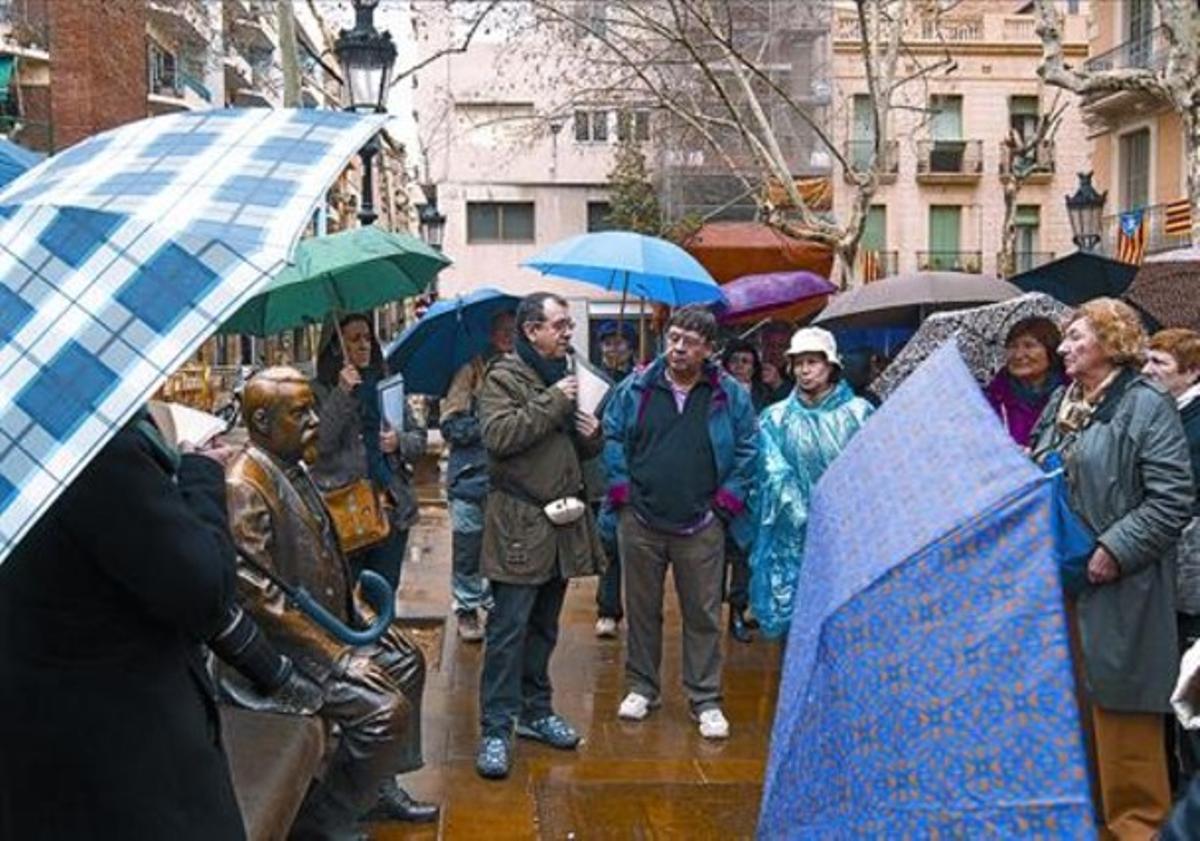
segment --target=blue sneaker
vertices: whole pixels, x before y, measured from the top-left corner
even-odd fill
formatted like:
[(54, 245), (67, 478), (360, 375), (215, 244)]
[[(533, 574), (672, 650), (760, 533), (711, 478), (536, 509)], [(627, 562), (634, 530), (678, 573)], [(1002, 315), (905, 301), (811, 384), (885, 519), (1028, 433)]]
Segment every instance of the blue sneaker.
[(567, 750), (573, 750), (579, 743), (581, 738), (571, 725), (557, 714), (551, 714), (530, 722), (519, 721), (515, 729), (518, 736), (542, 742), (558, 749)]
[(507, 739), (497, 736), (484, 736), (481, 740), (477, 749), (475, 767), (478, 774), (485, 779), (503, 779), (507, 777), (510, 771), (511, 763), (511, 749)]

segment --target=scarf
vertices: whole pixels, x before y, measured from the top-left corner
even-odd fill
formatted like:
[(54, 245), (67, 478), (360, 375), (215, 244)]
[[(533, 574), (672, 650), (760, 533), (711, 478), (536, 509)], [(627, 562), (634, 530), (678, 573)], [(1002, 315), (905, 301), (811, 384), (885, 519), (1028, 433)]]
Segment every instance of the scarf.
[(1121, 372), (1122, 368), (1115, 368), (1101, 383), (1090, 396), (1086, 395), (1082, 384), (1078, 381), (1072, 382), (1065, 392), (1057, 413), (1056, 423), (1060, 431), (1067, 433), (1078, 432), (1088, 424), (1109, 388)]
[(1056, 370), (1050, 370), (1039, 388), (1026, 385), (1016, 378), (1005, 372), (1013, 394), (1021, 402), (1030, 406), (1044, 406), (1051, 393), (1063, 384), (1064, 379)]
[(530, 344), (525, 336), (519, 335), (516, 340), (516, 352), (521, 360), (534, 369), (545, 386), (552, 386), (567, 375), (568, 367), (566, 359), (548, 359), (544, 357)]

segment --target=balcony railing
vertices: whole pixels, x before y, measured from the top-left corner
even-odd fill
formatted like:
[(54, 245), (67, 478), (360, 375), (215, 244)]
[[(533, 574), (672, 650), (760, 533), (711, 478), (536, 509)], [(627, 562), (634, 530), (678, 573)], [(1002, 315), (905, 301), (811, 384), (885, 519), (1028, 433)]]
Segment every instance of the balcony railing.
[(950, 271), (977, 274), (982, 272), (982, 251), (917, 251), (917, 257), (918, 271)]
[(1169, 45), (1166, 34), (1166, 27), (1160, 26), (1138, 38), (1127, 41), (1108, 51), (1086, 61), (1084, 67), (1089, 72), (1093, 72), (1126, 69), (1142, 69), (1159, 70), (1165, 65)]
[[(1013, 274), (1024, 272), (1050, 262), (1055, 259), (1055, 252), (1043, 251), (1017, 251), (1014, 256)], [(1003, 252), (997, 252), (996, 259), (997, 273), (1001, 272), (1003, 264)]]
[(1023, 155), (1017, 155), (1012, 147), (1005, 143), (1000, 143), (999, 172), (1002, 177), (1008, 177), (1016, 173), (1025, 177), (1037, 175), (1052, 175), (1055, 171), (1055, 149), (1053, 140), (1044, 140), (1030, 153)]
[(873, 275), (873, 280), (878, 280), (895, 275), (899, 273), (899, 252), (895, 250), (873, 250), (860, 247), (859, 256), (859, 264), (864, 276), (868, 273), (869, 263), (874, 260), (875, 265)]
[(982, 140), (929, 140), (918, 142), (917, 176), (958, 176), (977, 177), (981, 175), (983, 167)]
[(983, 16), (958, 17), (938, 17), (926, 18), (921, 21), (921, 39), (926, 40), (938, 40), (950, 42), (965, 42), (980, 41), (984, 39), (984, 20)]
[[(868, 169), (875, 147), (874, 140), (846, 140), (843, 151), (847, 163), (855, 170), (864, 172)], [(889, 140), (884, 142), (882, 152), (882, 160), (877, 162), (879, 171), (883, 177), (894, 176), (898, 173), (899, 165), (899, 146), (897, 140)]]
[[(1181, 229), (1168, 232), (1166, 228), (1168, 204), (1159, 204), (1143, 208), (1143, 224), (1146, 230), (1145, 254), (1152, 254), (1191, 246), (1190, 230), (1185, 226)], [(1108, 255), (1115, 255), (1120, 227), (1120, 214), (1114, 214), (1103, 218), (1101, 222), (1101, 240), (1100, 251)]]

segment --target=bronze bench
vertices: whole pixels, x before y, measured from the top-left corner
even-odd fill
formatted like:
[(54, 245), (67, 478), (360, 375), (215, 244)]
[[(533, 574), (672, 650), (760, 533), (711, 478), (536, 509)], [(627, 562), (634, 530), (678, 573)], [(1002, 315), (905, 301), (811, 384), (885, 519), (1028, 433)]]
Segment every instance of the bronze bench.
[(232, 778), (249, 841), (284, 841), (312, 780), (321, 766), (326, 747), (325, 729), (319, 718), (258, 712), (222, 705), (221, 710), (224, 741), (230, 764)]

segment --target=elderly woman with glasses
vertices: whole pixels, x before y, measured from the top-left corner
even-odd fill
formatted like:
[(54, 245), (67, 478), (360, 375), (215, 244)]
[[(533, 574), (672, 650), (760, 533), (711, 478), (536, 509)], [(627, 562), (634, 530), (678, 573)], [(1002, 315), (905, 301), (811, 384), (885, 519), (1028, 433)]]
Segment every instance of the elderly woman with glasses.
[(1088, 585), (1069, 607), (1079, 648), (1076, 658), (1102, 821), (1110, 836), (1118, 839), (1151, 838), (1171, 807), (1162, 715), (1168, 711), (1178, 665), (1175, 619), (1175, 545), (1192, 512), (1194, 490), (1187, 444), (1179, 414), (1169, 393), (1137, 371), (1147, 340), (1136, 313), (1124, 302), (1100, 297), (1083, 305), (1066, 325), (1059, 351), (1072, 384), (1053, 395), (1032, 435), (1034, 459), (1044, 462), (1051, 453), (1057, 453), (1067, 473), (1071, 507), (1096, 534), (1095, 547), (1087, 567)]

